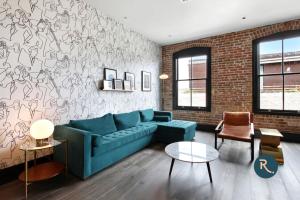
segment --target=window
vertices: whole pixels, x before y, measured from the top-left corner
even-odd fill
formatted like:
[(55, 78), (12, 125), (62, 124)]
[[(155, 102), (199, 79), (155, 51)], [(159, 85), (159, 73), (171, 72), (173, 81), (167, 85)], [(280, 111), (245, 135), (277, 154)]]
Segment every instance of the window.
[(174, 79), (173, 98), (174, 100), (173, 105), (174, 109), (193, 110), (199, 110), (210, 111), (210, 74), (211, 52), (210, 48), (206, 47), (196, 47), (183, 50), (173, 54), (174, 72)]
[(253, 95), (254, 99), (253, 104), (254, 108), (254, 112), (261, 113), (279, 114), (300, 115), (300, 31), (293, 31), (276, 34), (268, 37), (258, 39), (253, 41), (253, 56), (254, 60), (253, 64), (254, 68), (254, 77), (253, 81), (254, 91)]

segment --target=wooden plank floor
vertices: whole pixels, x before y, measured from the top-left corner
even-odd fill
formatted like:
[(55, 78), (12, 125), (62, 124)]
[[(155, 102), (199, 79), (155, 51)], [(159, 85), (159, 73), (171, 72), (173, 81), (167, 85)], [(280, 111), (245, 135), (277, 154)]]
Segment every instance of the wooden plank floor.
[[(260, 200), (273, 199), (283, 200), (287, 199), (296, 200), (300, 200), (300, 144), (288, 143), (282, 143), (285, 159), (285, 164), (279, 167), (278, 173), (272, 178), (268, 179), (259, 178), (255, 173), (253, 169), (253, 164), (249, 163), (250, 157), (250, 144), (226, 140), (220, 151), (220, 155), (219, 159), (211, 163), (211, 167), (214, 184), (210, 183), (205, 164), (192, 164), (175, 161), (172, 176), (169, 180), (168, 173), (171, 160), (164, 152), (164, 145), (156, 144), (145, 149), (127, 158), (115, 165), (93, 176), (85, 181), (82, 181), (70, 175), (66, 177), (62, 175), (50, 180), (33, 184), (29, 186), (29, 199), (82, 200), (93, 200), (97, 199), (102, 200), (165, 200), (169, 199), (176, 200), (220, 199), (225, 200), (238, 199), (249, 200), (247, 199)], [(24, 186), (22, 182), (16, 180), (5, 185), (0, 186), (0, 199), (24, 199)], [(197, 132), (196, 140), (213, 146), (214, 134), (202, 132)], [(255, 156), (257, 156), (258, 150), (258, 139), (255, 142)]]

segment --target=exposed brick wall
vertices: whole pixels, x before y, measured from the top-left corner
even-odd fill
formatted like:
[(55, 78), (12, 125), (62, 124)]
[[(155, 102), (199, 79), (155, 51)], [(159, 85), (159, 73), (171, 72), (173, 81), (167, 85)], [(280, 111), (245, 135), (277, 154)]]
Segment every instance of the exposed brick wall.
[[(163, 60), (162, 71), (168, 74), (170, 78), (164, 82), (164, 110), (173, 111), (174, 117), (180, 119), (193, 120), (202, 123), (215, 125), (221, 120), (223, 111), (252, 111), (252, 40), (279, 32), (300, 29), (300, 19), (282, 23), (236, 32), (226, 34), (172, 45), (162, 47), (162, 56)], [(211, 112), (187, 111), (173, 110), (172, 99), (173, 70), (172, 57), (173, 53), (183, 49), (193, 47), (212, 47), (212, 53), (211, 73), (212, 95), (211, 99), (212, 103)], [(300, 117), (255, 114), (254, 120), (256, 128), (263, 127), (276, 128), (283, 132), (300, 133)]]

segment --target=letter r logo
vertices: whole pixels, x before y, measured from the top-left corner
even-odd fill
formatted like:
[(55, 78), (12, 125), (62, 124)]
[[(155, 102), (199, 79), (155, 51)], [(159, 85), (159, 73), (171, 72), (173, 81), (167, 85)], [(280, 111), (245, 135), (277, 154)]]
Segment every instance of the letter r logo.
[(259, 159), (260, 165), (260, 170), (264, 170), (263, 169), (269, 173), (274, 174), (274, 171), (269, 170), (267, 166), (268, 161), (265, 159)]
[(257, 175), (263, 178), (269, 178), (275, 175), (278, 169), (278, 164), (274, 158), (273, 156), (265, 155), (260, 155), (256, 160), (254, 164), (254, 169)]

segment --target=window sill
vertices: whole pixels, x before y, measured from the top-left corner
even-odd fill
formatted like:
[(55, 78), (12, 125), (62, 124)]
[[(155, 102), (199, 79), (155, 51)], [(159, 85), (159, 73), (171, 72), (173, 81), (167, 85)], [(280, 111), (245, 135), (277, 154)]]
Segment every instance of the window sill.
[(267, 110), (257, 110), (253, 112), (256, 114), (260, 114), (271, 115), (275, 115), (290, 116), (299, 116), (300, 118), (300, 112), (294, 111), (286, 111), (270, 110), (271, 111)]

